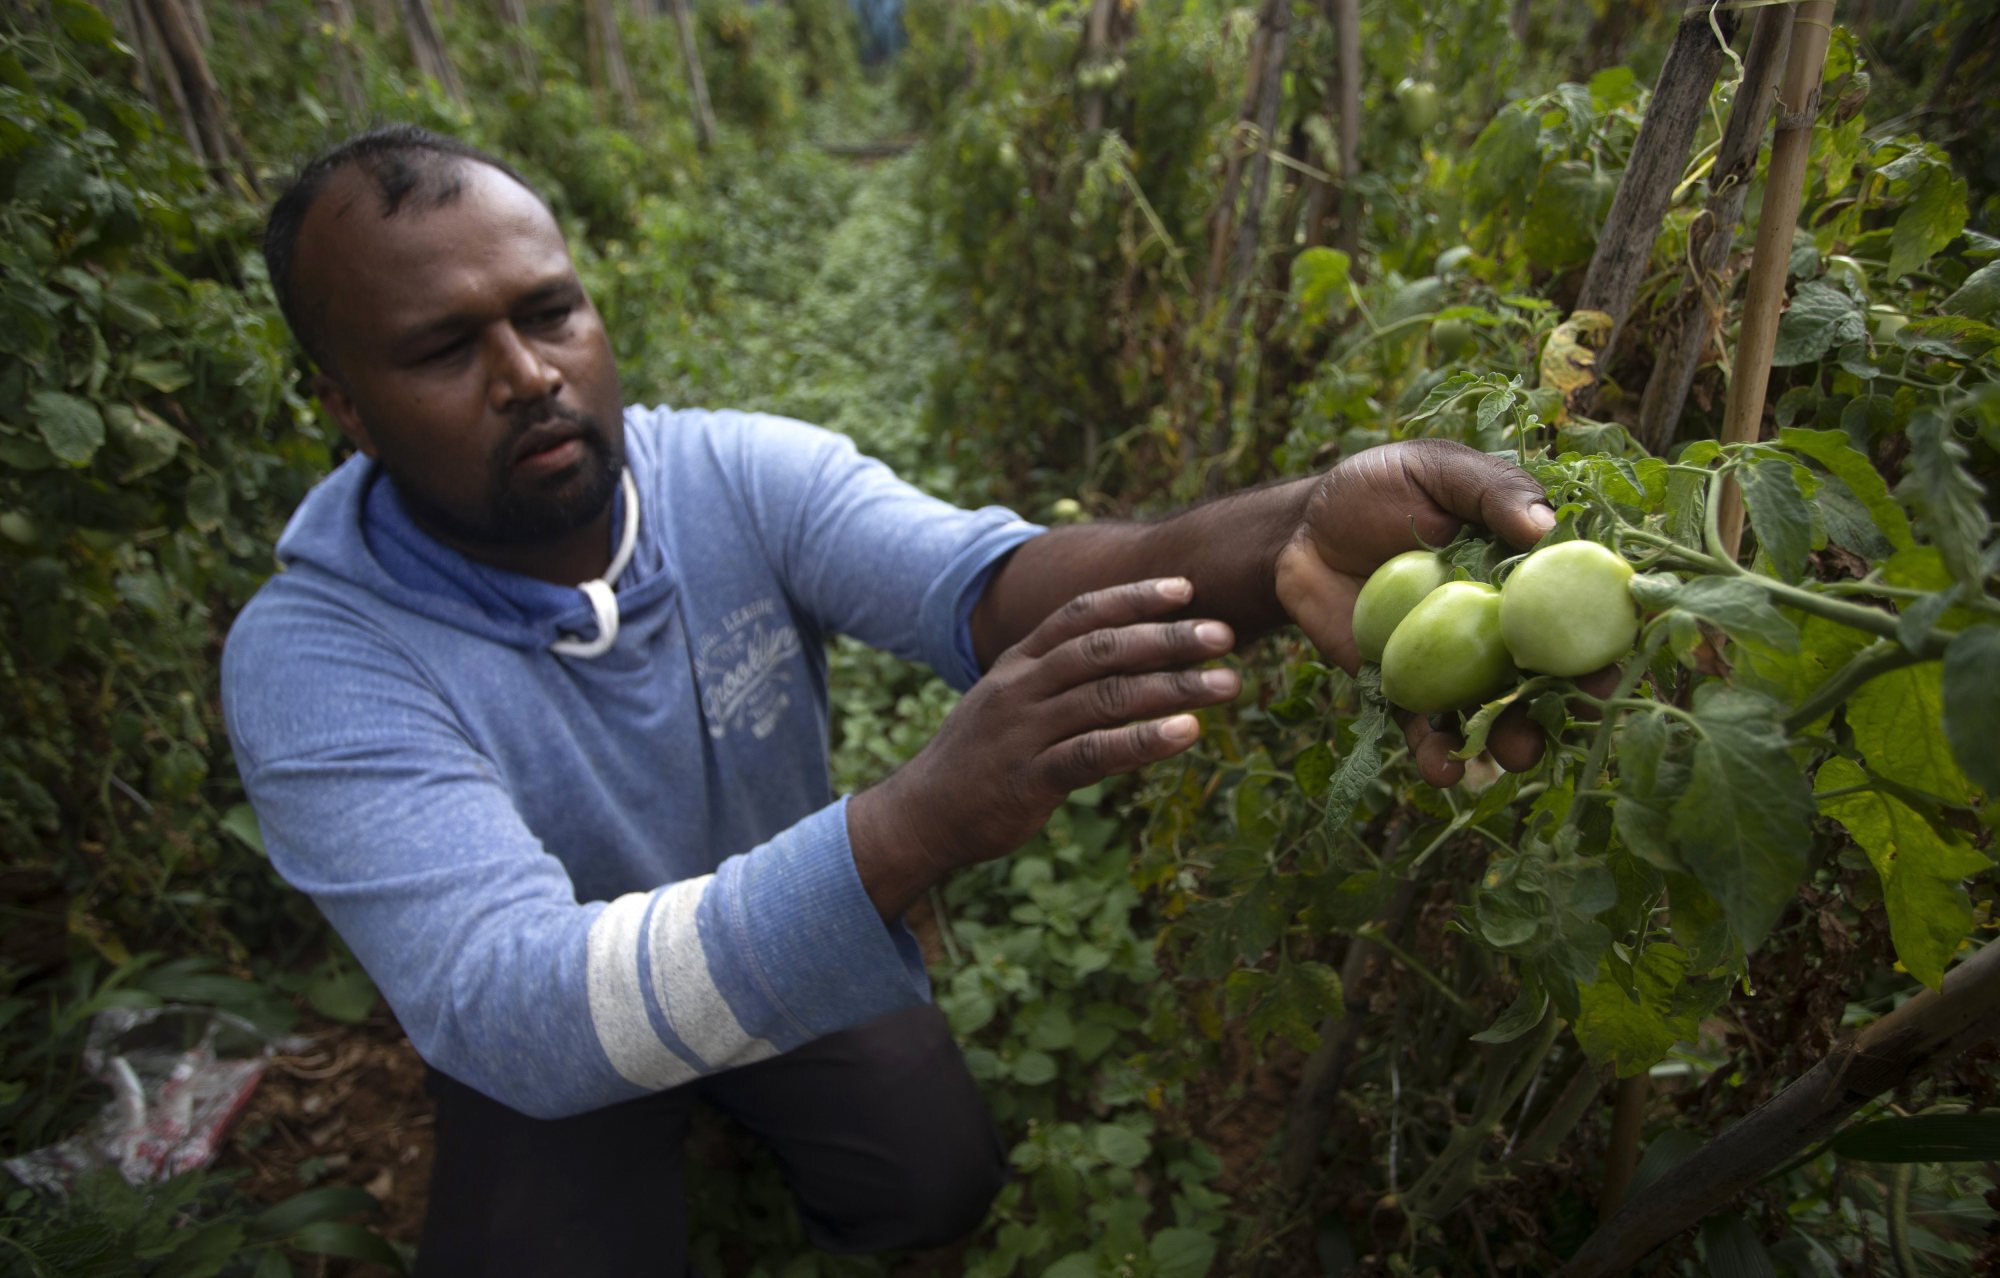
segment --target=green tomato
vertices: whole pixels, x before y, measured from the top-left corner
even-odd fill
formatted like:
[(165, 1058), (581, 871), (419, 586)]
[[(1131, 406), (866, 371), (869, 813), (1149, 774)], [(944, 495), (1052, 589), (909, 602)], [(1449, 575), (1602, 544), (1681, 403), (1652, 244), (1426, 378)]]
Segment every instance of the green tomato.
[(1377, 568), (1358, 593), (1354, 610), (1353, 631), (1362, 660), (1380, 662), (1389, 639), (1403, 618), (1425, 597), (1449, 579), (1451, 569), (1437, 554), (1424, 549), (1397, 554)]
[(1909, 317), (1887, 305), (1877, 304), (1869, 307), (1869, 316), (1876, 341), (1884, 345), (1894, 344), (1897, 336), (1909, 321)]
[(1849, 293), (1865, 302), (1870, 296), (1868, 274), (1865, 267), (1854, 258), (1843, 255), (1831, 255), (1825, 259), (1824, 274), (1827, 282), (1836, 286), (1845, 288)]
[(1501, 693), (1516, 676), (1499, 628), (1500, 592), (1488, 584), (1455, 580), (1438, 587), (1412, 608), (1391, 636), (1382, 659), (1383, 691), (1389, 701), (1408, 710), (1429, 714), (1478, 705)]
[(1413, 135), (1420, 136), (1430, 131), (1438, 122), (1440, 115), (1439, 97), (1436, 88), (1428, 81), (1405, 78), (1396, 85), (1395, 94), (1405, 128)]
[(1472, 328), (1465, 320), (1452, 318), (1436, 321), (1431, 327), (1431, 338), (1439, 353), (1445, 360), (1457, 360), (1469, 350), (1474, 340)]
[(0, 515), (0, 535), (20, 546), (31, 546), (39, 539), (39, 529), (34, 520), (25, 512), (17, 510), (10, 510)]
[(1568, 541), (1533, 552), (1511, 572), (1501, 593), (1499, 617), (1505, 644), (1514, 661), (1523, 669), (1562, 676), (1580, 676), (1612, 663), (1630, 652), (1639, 628), (1639, 613), (1628, 589), (1635, 570), (1617, 553), (1593, 541)]

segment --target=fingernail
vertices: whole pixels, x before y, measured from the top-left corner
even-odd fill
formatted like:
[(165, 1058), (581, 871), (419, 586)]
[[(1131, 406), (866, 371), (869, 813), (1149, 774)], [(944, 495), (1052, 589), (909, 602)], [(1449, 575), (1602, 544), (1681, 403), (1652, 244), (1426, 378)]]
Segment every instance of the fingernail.
[(1213, 669), (1202, 672), (1201, 679), (1204, 686), (1211, 691), (1219, 693), (1234, 693), (1238, 685), (1238, 677), (1233, 671), (1222, 669)]
[(1529, 520), (1541, 532), (1545, 534), (1556, 526), (1557, 518), (1553, 508), (1543, 503), (1536, 503), (1529, 508)]
[(1192, 584), (1187, 578), (1174, 577), (1160, 580), (1155, 584), (1158, 591), (1163, 597), (1173, 600), (1184, 601), (1192, 597)]
[(1194, 633), (1196, 638), (1202, 645), (1212, 647), (1225, 645), (1231, 640), (1231, 633), (1228, 627), (1219, 622), (1207, 621), (1196, 625)]
[(1191, 740), (1198, 734), (1198, 723), (1194, 716), (1183, 714), (1170, 717), (1160, 723), (1160, 734), (1169, 741), (1182, 742)]

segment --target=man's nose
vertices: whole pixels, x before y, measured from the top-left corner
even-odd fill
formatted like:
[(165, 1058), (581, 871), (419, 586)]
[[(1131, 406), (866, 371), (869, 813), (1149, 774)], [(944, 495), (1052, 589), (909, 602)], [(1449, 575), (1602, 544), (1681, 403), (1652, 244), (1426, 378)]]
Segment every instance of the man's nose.
[(527, 340), (510, 324), (495, 325), (489, 340), (491, 360), (490, 388), (492, 407), (501, 411), (513, 404), (546, 398), (557, 392), (563, 384), (560, 370), (547, 359), (536, 344)]

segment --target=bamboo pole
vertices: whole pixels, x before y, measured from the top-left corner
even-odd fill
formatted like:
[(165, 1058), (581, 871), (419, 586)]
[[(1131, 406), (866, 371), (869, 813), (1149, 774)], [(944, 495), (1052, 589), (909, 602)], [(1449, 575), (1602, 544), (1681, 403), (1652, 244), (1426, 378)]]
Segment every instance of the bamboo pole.
[(1638, 438), (1654, 454), (1664, 454), (1672, 443), (1700, 357), (1722, 305), (1723, 286), (1717, 279), (1733, 242), (1772, 108), (1779, 95), (1796, 9), (1784, 4), (1762, 8), (1755, 24), (1738, 88), (1708, 181), (1710, 193), (1704, 211), (1689, 228), (1688, 275), (1667, 314), (1654, 326), (1660, 337), (1654, 351), (1654, 369), (1642, 397)]
[(638, 116), (638, 102), (636, 89), (625, 53), (612, 0), (586, 0), (586, 18), (593, 50), (615, 101), (621, 121), (630, 125)]
[(357, 75), (351, 41), (355, 22), (355, 14), (350, 0), (320, 0), (329, 24), (334, 29), (334, 46), (332, 53), (336, 86), (350, 123), (360, 123), (367, 114), (366, 100)]
[(529, 21), (524, 0), (497, 0), (496, 9), (503, 26), (507, 28), (508, 57), (517, 79), (524, 90), (533, 93), (539, 81), (539, 70), (535, 54), (526, 37)]
[[(1105, 61), (1110, 48), (1112, 19), (1117, 8), (1117, 0), (1094, 0), (1087, 15), (1082, 59), (1084, 67), (1097, 71)], [(1103, 126), (1106, 96), (1103, 87), (1091, 87), (1082, 100), (1081, 123), (1085, 135), (1097, 133)]]
[(1844, 1120), (1878, 1095), (1905, 1086), (1937, 1064), (2000, 1036), (2000, 943), (1991, 943), (1946, 974), (1940, 991), (1925, 990), (1839, 1046), (1779, 1094), (1706, 1145), (1600, 1226), (1560, 1272), (1557, 1278), (1609, 1278), (1630, 1273), (1647, 1253), (1722, 1207), (1788, 1161), (1828, 1139)]
[(435, 81), (454, 102), (464, 103), (465, 99), (463, 90), (445, 48), (430, 0), (400, 0), (405, 28), (417, 69), (423, 75)]
[(145, 0), (152, 23), (171, 64), (170, 71), (183, 93), (177, 101), (184, 102), (211, 175), (219, 181), (233, 171), (248, 192), (256, 195), (258, 188), (247, 154), (232, 125), (224, 99), (203, 53), (195, 27), (182, 0)]
[(1696, 132), (1706, 116), (1707, 102), (1738, 20), (1734, 9), (1717, 12), (1711, 27), (1710, 0), (1688, 0), (1657, 81), (1628, 162), (1602, 229), (1574, 309), (1610, 314), (1613, 324), (1590, 375), (1590, 383), (1576, 392), (1577, 410), (1588, 412), (1599, 378), (1613, 357), (1667, 210), (1684, 171)]
[(692, 97), (692, 115), (697, 145), (704, 152), (712, 147), (716, 132), (716, 122), (711, 106), (705, 77), (699, 55), (699, 49), (688, 6), (688, 0), (663, 0), (674, 22)]
[[(1758, 438), (1785, 287), (1792, 239), (1806, 182), (1812, 125), (1818, 108), (1825, 57), (1830, 39), (1834, 0), (1805, 0), (1798, 7), (1783, 84), (1732, 377), (1722, 438), (1725, 443), (1746, 442)], [(1724, 548), (1731, 551), (1740, 543), (1743, 515), (1741, 492), (1732, 479), (1724, 486), (1717, 523)]]

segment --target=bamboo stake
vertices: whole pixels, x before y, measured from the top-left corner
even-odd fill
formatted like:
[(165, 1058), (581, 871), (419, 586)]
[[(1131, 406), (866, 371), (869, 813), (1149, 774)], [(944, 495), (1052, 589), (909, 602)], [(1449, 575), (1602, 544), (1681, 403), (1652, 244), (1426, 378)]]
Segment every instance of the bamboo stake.
[(712, 147), (716, 132), (716, 122), (712, 109), (687, 0), (664, 0), (674, 22), (693, 101), (693, 120), (698, 148), (705, 151)]
[(321, 0), (329, 24), (335, 31), (332, 55), (337, 89), (351, 124), (360, 122), (367, 114), (366, 100), (356, 72), (351, 41), (356, 18), (350, 0)]
[(1647, 1253), (1723, 1206), (1789, 1160), (1829, 1138), (1842, 1122), (1879, 1094), (1905, 1086), (1937, 1064), (2000, 1036), (2000, 943), (1991, 943), (1947, 973), (1940, 991), (1925, 990), (1839, 1046), (1787, 1088), (1706, 1145), (1601, 1226), (1560, 1272), (1557, 1278), (1606, 1278), (1628, 1274)]
[[(1110, 29), (1118, 0), (1093, 0), (1087, 19), (1083, 51), (1083, 65), (1095, 71), (1105, 61), (1110, 45)], [(1081, 122), (1085, 135), (1097, 133), (1103, 126), (1106, 92), (1100, 87), (1092, 87), (1082, 101)]]
[[(1834, 0), (1805, 0), (1798, 7), (1783, 85), (1742, 319), (1722, 438), (1725, 443), (1750, 441), (1758, 438), (1784, 295), (1791, 245), (1806, 180), (1812, 127), (1819, 103), (1824, 62), (1830, 39)], [(1732, 555), (1740, 542), (1743, 520), (1741, 493), (1733, 479), (1724, 486), (1717, 523), (1724, 549)]]
[(1609, 313), (1613, 325), (1591, 373), (1590, 383), (1576, 392), (1577, 410), (1588, 412), (1599, 378), (1613, 357), (1672, 197), (1684, 171), (1695, 135), (1706, 114), (1707, 100), (1723, 61), (1726, 40), (1733, 38), (1738, 18), (1733, 9), (1715, 14), (1716, 27), (1711, 28), (1710, 0), (1688, 0), (1600, 235), (1574, 310)]
[(615, 11), (610, 0), (586, 0), (586, 18), (593, 52), (615, 99), (621, 121), (629, 124), (637, 118), (638, 102), (636, 89), (625, 54)]
[(496, 8), (502, 24), (508, 28), (508, 55), (517, 79), (525, 91), (533, 92), (539, 81), (539, 71), (535, 54), (526, 37), (528, 22), (525, 0), (497, 0)]
[(1621, 1203), (1637, 1165), (1646, 1103), (1650, 1092), (1648, 1074), (1642, 1073), (1620, 1080), (1615, 1093), (1610, 1141), (1607, 1148), (1605, 1174), (1599, 1200), (1598, 1212), (1600, 1219), (1609, 1217)]
[(401, 0), (405, 29), (419, 73), (435, 81), (454, 102), (465, 102), (463, 90), (447, 53), (429, 0)]
[(232, 168), (248, 193), (257, 194), (258, 187), (247, 154), (230, 121), (226, 105), (201, 48), (194, 25), (182, 0), (145, 0), (154, 31), (168, 56), (172, 78), (178, 83), (193, 128), (212, 177), (220, 182)]
[(1331, 0), (1336, 40), (1340, 101), (1338, 128), (1340, 195), (1340, 247), (1348, 253), (1351, 262), (1359, 255), (1359, 201), (1354, 185), (1359, 172), (1358, 155), (1360, 128), (1361, 73), (1359, 0)]
[(1661, 335), (1654, 352), (1654, 370), (1646, 386), (1641, 405), (1638, 439), (1651, 452), (1664, 455), (1673, 440), (1714, 315), (1720, 312), (1725, 285), (1716, 281), (1734, 240), (1770, 113), (1778, 96), (1795, 17), (1795, 6), (1783, 4), (1764, 8), (1759, 13), (1745, 58), (1742, 76), (1708, 180), (1710, 194), (1703, 214), (1691, 225), (1688, 272), (1680, 293), (1654, 330)]

